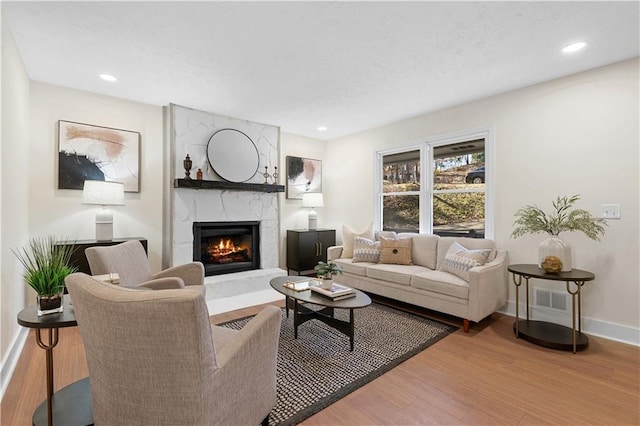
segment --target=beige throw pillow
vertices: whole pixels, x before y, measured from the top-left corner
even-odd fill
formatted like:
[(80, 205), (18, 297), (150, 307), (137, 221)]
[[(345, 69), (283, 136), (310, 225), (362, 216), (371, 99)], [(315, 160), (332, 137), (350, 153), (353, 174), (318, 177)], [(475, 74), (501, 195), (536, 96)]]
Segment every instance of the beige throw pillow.
[(394, 239), (388, 239), (382, 238), (380, 242), (380, 254), (379, 263), (388, 264), (412, 265), (412, 238)]
[(346, 225), (343, 225), (343, 250), (340, 258), (353, 258), (354, 242), (354, 237), (360, 237), (365, 238), (369, 240), (374, 240), (373, 223), (371, 223), (368, 227), (361, 232), (358, 233)]
[(474, 267), (481, 266), (485, 264), (491, 251), (490, 249), (485, 249), (469, 250), (456, 242), (452, 243), (444, 257), (442, 268), (443, 271), (449, 272), (467, 281), (469, 280), (469, 270)]

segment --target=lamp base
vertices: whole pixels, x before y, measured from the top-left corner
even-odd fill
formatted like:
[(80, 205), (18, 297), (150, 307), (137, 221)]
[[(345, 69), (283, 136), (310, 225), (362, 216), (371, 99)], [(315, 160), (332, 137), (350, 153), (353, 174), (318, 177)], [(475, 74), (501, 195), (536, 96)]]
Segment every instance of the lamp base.
[(105, 209), (96, 214), (96, 241), (111, 241), (113, 238), (113, 216), (111, 212)]
[(308, 220), (308, 228), (309, 230), (313, 230), (317, 229), (317, 214), (313, 209), (309, 211)]

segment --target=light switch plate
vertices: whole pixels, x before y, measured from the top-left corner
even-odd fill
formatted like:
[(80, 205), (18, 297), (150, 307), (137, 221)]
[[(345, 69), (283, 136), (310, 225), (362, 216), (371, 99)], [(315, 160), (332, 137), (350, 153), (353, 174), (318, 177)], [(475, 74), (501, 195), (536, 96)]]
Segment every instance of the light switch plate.
[(609, 219), (620, 219), (621, 215), (620, 210), (620, 204), (602, 204), (601, 206), (602, 218)]

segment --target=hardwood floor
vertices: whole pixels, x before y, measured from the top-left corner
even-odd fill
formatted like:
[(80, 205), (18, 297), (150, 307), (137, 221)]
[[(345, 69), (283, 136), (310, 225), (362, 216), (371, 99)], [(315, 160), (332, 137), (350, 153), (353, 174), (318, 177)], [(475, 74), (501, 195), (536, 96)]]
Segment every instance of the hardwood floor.
[[(587, 351), (576, 354), (546, 349), (515, 338), (511, 330), (513, 318), (495, 313), (492, 318), (472, 326), (469, 334), (458, 331), (303, 422), (304, 426), (327, 425), (414, 425), (437, 424), (462, 425), (488, 424), (497, 425), (533, 424), (590, 425), (640, 425), (640, 348), (592, 336)], [(33, 411), (45, 398), (45, 352), (37, 347), (32, 330), (1, 404), (0, 425), (30, 425)], [(60, 341), (54, 352), (56, 390), (88, 375), (78, 327), (60, 329)], [(228, 321), (257, 313), (262, 307), (258, 306), (213, 316), (212, 323)]]

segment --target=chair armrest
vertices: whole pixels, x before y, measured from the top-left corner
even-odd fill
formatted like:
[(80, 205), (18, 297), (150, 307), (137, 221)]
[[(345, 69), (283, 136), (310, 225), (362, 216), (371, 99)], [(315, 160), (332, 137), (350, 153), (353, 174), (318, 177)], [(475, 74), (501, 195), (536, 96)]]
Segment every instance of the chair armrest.
[(134, 288), (145, 288), (155, 290), (174, 289), (185, 288), (185, 285), (182, 279), (177, 277), (166, 277), (164, 278), (153, 279), (139, 284)]
[(343, 246), (331, 246), (327, 248), (327, 259), (328, 261), (340, 258), (341, 255), (343, 250)]
[(200, 262), (191, 262), (191, 263), (174, 266), (153, 275), (153, 278), (180, 277), (186, 286), (193, 285), (204, 285), (204, 265)]
[[(219, 392), (223, 393), (234, 388), (234, 394), (242, 395), (242, 398), (230, 399), (226, 400), (227, 412), (249, 414), (244, 412), (250, 407), (260, 412), (259, 418), (265, 417), (276, 403), (276, 367), (282, 310), (269, 304), (261, 312), (247, 323), (237, 334), (234, 339), (219, 350), (216, 349), (216, 363), (218, 368), (215, 373), (214, 383)], [(227, 419), (218, 419), (221, 424), (237, 424), (238, 420), (231, 417)], [(249, 405), (245, 401), (252, 401)]]
[(469, 320), (475, 321), (479, 321), (496, 311), (506, 303), (508, 291), (508, 274), (507, 270), (508, 258), (508, 253), (504, 250), (497, 250), (496, 256), (494, 260), (484, 265), (469, 269)]

